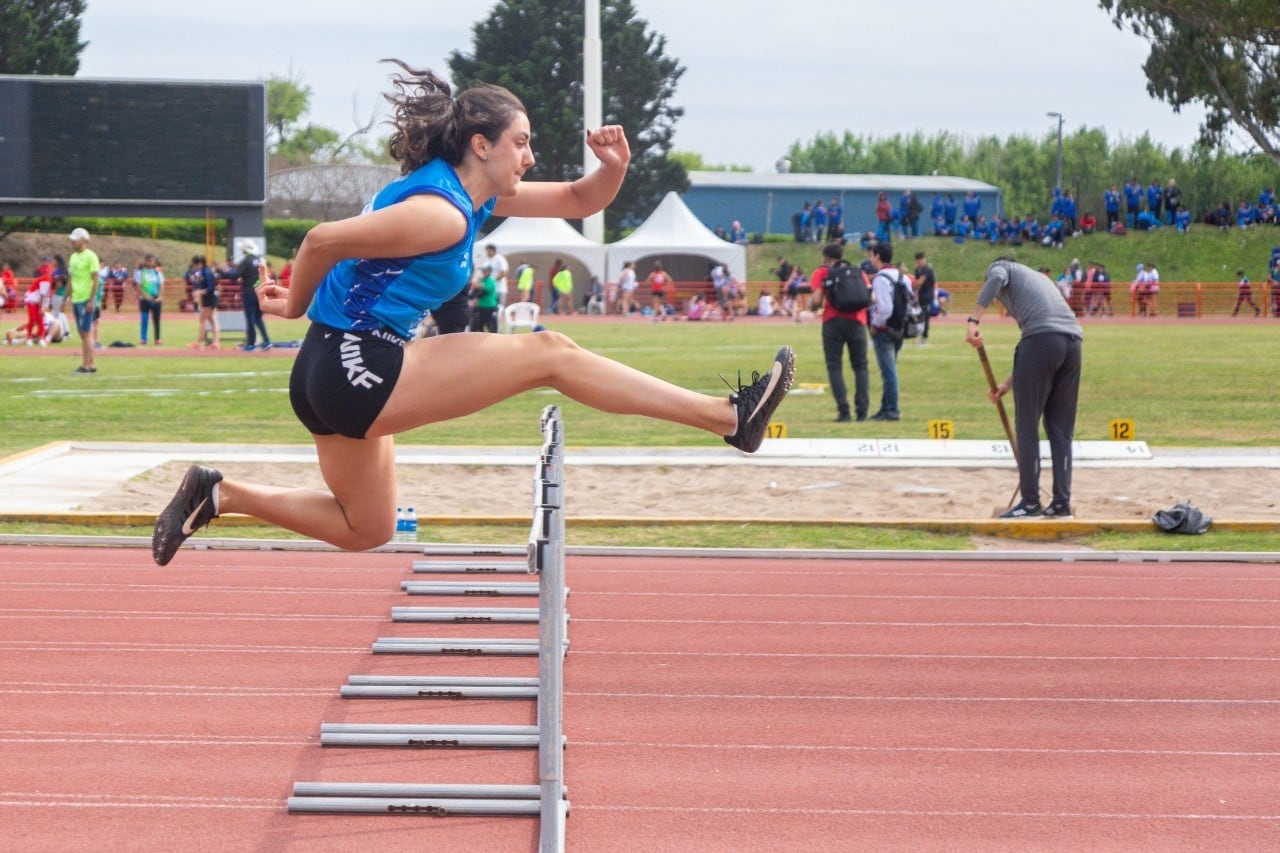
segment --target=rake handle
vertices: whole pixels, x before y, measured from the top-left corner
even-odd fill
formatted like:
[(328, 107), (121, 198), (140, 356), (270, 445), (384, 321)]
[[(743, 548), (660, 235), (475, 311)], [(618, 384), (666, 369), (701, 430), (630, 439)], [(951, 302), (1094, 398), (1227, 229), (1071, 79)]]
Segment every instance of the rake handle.
[[(1016, 463), (1018, 459), (1017, 448), (1012, 427), (1002, 398), (997, 397), (995, 403)], [(979, 343), (977, 350), (990, 391), (994, 394), (998, 392), (998, 387), (984, 345)]]

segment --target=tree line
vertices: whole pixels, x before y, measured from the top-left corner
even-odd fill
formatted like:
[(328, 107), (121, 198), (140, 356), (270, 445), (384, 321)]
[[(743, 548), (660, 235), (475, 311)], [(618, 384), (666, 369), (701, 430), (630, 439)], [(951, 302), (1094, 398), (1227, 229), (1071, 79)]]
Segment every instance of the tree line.
[[(1048, 212), (1057, 171), (1057, 132), (1038, 138), (1024, 135), (970, 139), (946, 131), (929, 136), (920, 131), (878, 138), (846, 132), (822, 132), (807, 142), (795, 141), (787, 154), (793, 172), (961, 176), (989, 183), (1002, 189), (1008, 214), (1041, 216)], [(1280, 169), (1264, 154), (1244, 156), (1199, 145), (1186, 149), (1165, 147), (1144, 134), (1136, 139), (1110, 140), (1103, 129), (1083, 127), (1063, 137), (1063, 183), (1077, 198), (1081, 212), (1092, 210), (1102, 220), (1102, 194), (1112, 185), (1119, 187), (1135, 176), (1144, 187), (1154, 180), (1164, 186), (1171, 177), (1183, 191), (1183, 201), (1197, 220), (1226, 201), (1233, 210), (1243, 197), (1255, 202), (1262, 189), (1280, 184)]]
[[(1201, 102), (1209, 112), (1198, 143), (1188, 150), (1166, 148), (1148, 138), (1110, 140), (1103, 129), (1083, 127), (1063, 138), (1063, 184), (1078, 197), (1080, 210), (1102, 214), (1102, 192), (1135, 177), (1142, 183), (1178, 181), (1184, 202), (1198, 218), (1226, 201), (1230, 207), (1280, 182), (1280, 7), (1275, 0), (1095, 0), (1116, 25), (1142, 36), (1151, 46), (1145, 67), (1149, 93), (1176, 108)], [(482, 81), (507, 85), (524, 100), (535, 128), (538, 160), (531, 179), (573, 179), (582, 173), (582, 93), (583, 7), (581, 0), (496, 0), (487, 16), (474, 24), (471, 51), (455, 50), (448, 58), (449, 73), (458, 88)], [(624, 219), (644, 219), (667, 191), (688, 189), (687, 169), (710, 168), (698, 152), (673, 152), (670, 145), (683, 110), (674, 101), (684, 66), (666, 52), (666, 39), (638, 16), (634, 0), (600, 0), (605, 123), (622, 123), (632, 131), (632, 171), (617, 200), (606, 212), (607, 232), (615, 238)], [(845, 131), (794, 143), (788, 155), (793, 171), (837, 173), (944, 174), (979, 179), (1002, 188), (1008, 213), (1039, 216), (1048, 210), (1057, 169), (1057, 135), (968, 139), (946, 132), (873, 138)], [(268, 142), (273, 170), (313, 163), (386, 163), (385, 140), (369, 138), (375, 117), (353, 116), (358, 128), (347, 134), (305, 122), (311, 89), (292, 72), (263, 78), (268, 90)], [(85, 0), (10, 0), (0, 3), (0, 73), (75, 74), (85, 42), (79, 38)], [(1239, 140), (1255, 154), (1232, 154), (1226, 143)]]

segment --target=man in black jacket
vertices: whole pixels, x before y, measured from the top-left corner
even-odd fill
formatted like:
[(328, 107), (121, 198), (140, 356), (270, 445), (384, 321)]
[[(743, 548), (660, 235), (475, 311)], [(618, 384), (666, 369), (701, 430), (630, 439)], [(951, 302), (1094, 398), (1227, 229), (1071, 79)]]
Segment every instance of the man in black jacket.
[(241, 243), (242, 256), (236, 267), (235, 278), (240, 284), (243, 310), (245, 318), (245, 339), (242, 349), (248, 353), (257, 349), (257, 331), (261, 331), (263, 343), (260, 348), (264, 351), (271, 349), (272, 345), (265, 325), (256, 290), (260, 277), (259, 268), (260, 258), (258, 245), (253, 241), (249, 240)]
[(917, 252), (915, 256), (915, 281), (917, 289), (917, 299), (923, 311), (924, 324), (919, 343), (923, 345), (927, 342), (932, 308), (936, 295), (936, 278), (934, 270), (927, 261), (926, 252)]

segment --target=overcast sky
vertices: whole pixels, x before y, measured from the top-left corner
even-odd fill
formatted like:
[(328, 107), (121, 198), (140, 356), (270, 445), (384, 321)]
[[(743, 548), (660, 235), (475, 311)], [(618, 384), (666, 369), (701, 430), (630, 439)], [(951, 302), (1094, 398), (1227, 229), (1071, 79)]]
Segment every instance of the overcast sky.
[[(1179, 114), (1147, 95), (1141, 66), (1147, 51), (1141, 38), (1116, 29), (1094, 0), (887, 0), (842, 0), (795, 5), (773, 0), (634, 0), (637, 16), (667, 39), (666, 53), (687, 68), (673, 100), (686, 111), (678, 125), (675, 148), (700, 153), (709, 163), (745, 165), (768, 172), (791, 145), (827, 130), (884, 136), (918, 130), (929, 136), (945, 130), (970, 137), (1055, 133), (1058, 125), (1045, 112), (1063, 112), (1067, 134), (1083, 126), (1104, 128), (1112, 140), (1148, 133), (1167, 148), (1190, 146), (1204, 112), (1197, 108)], [(471, 52), (473, 27), (495, 6), (491, 0), (221, 0), (209, 4), (156, 0), (90, 0), (83, 20), (80, 77), (252, 80), (292, 74), (314, 90), (309, 121), (347, 133), (381, 108), (389, 67), (377, 61), (391, 55), (447, 75), (446, 56), (454, 49)]]

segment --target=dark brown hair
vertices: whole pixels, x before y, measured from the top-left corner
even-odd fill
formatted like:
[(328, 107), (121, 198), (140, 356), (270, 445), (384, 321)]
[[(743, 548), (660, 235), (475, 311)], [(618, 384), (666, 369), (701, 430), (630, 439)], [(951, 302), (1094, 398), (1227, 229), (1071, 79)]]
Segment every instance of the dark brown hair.
[(431, 71), (412, 68), (398, 59), (385, 59), (401, 67), (404, 73), (395, 73), (392, 78), (394, 91), (384, 96), (393, 106), (392, 124), (394, 128), (388, 147), (389, 155), (400, 164), (402, 174), (407, 174), (439, 156), (454, 166), (459, 164), (473, 135), (478, 133), (495, 143), (517, 114), (527, 110), (516, 96), (503, 87), (484, 84), (464, 90), (455, 100), (450, 86)]

